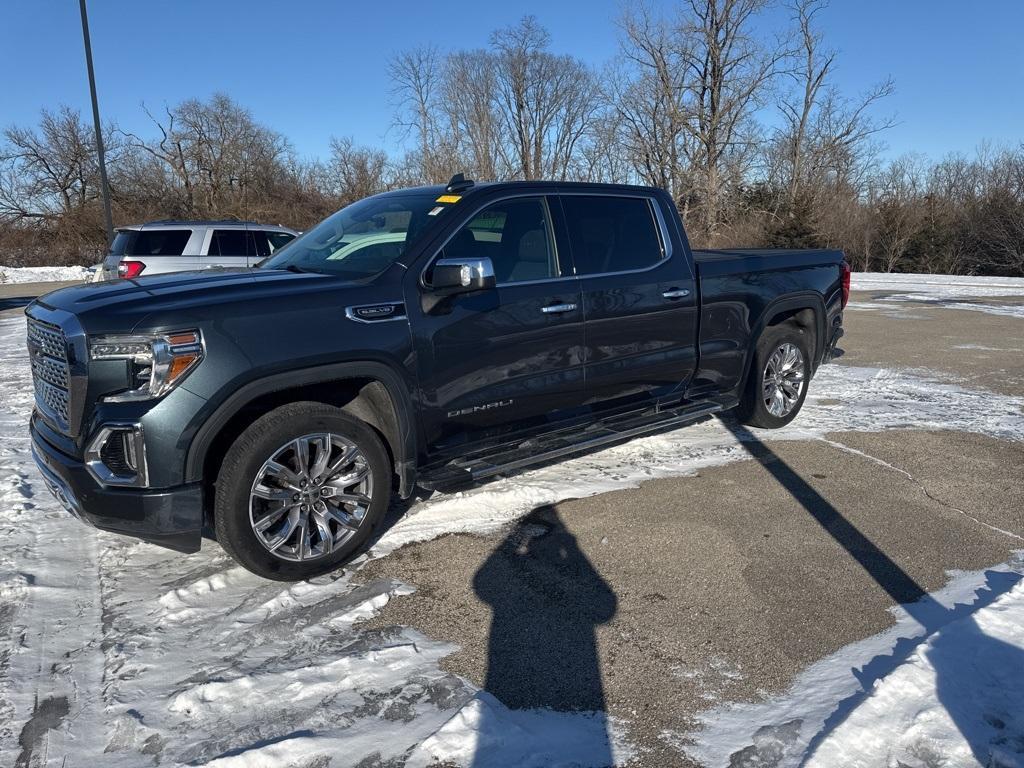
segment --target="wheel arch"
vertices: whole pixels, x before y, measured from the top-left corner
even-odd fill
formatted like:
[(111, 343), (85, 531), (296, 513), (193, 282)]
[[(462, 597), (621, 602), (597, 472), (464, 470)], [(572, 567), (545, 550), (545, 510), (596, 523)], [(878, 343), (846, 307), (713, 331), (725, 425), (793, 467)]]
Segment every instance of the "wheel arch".
[(754, 359), (756, 347), (766, 328), (788, 322), (813, 332), (813, 345), (811, 349), (811, 374), (815, 371), (821, 359), (824, 343), (826, 343), (826, 309), (823, 298), (817, 292), (803, 292), (782, 297), (768, 304), (752, 328), (741, 381), (746, 382)]
[(202, 424), (189, 445), (186, 458), (185, 473), (187, 482), (203, 482), (205, 486), (212, 487), (220, 460), (234, 439), (259, 416), (283, 404), (300, 400), (311, 400), (336, 406), (365, 422), (381, 436), (399, 479), (399, 493), (405, 499), (411, 494), (415, 485), (416, 442), (414, 414), (408, 385), (403, 377), (386, 364), (372, 361), (359, 361), (286, 372), (261, 378), (243, 385), (225, 399)]

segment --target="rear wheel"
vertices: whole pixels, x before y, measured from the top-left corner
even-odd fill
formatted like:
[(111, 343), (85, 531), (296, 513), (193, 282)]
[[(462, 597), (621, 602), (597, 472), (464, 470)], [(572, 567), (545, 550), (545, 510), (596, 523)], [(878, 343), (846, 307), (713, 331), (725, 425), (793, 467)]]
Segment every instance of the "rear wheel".
[(751, 426), (766, 428), (779, 428), (791, 422), (800, 411), (806, 396), (810, 370), (810, 359), (807, 347), (807, 335), (800, 329), (790, 324), (782, 324), (765, 329), (757, 343), (755, 356), (737, 415), (742, 422)]
[(262, 577), (279, 580), (300, 580), (337, 568), (359, 551), (382, 521), (390, 499), (392, 471), (381, 439), (368, 425), (329, 405), (302, 401), (280, 407), (259, 418), (238, 437), (225, 456), (216, 487), (215, 522), (218, 541), (237, 562)]

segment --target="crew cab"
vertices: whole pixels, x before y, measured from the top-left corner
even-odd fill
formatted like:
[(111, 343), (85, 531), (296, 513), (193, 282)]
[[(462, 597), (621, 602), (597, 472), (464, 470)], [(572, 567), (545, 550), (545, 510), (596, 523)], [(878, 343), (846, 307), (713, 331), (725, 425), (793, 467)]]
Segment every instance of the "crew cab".
[(204, 535), (215, 540), (243, 566), (269, 579), (301, 579), (337, 567), (355, 555), (379, 531), (394, 493), (408, 499), (417, 487), (442, 490), (731, 410), (747, 425), (779, 428), (797, 416), (816, 368), (829, 359), (842, 331), (842, 312), (849, 294), (849, 270), (840, 251), (692, 251), (672, 200), (663, 190), (635, 186), (545, 182), (474, 183), (458, 175), (448, 185), (400, 190), (364, 199), (337, 212), (253, 269), (189, 272), (70, 287), (48, 294), (28, 306), (28, 340), (37, 402), (30, 425), (33, 451), (47, 486), (68, 510), (87, 523), (185, 552), (199, 550)]

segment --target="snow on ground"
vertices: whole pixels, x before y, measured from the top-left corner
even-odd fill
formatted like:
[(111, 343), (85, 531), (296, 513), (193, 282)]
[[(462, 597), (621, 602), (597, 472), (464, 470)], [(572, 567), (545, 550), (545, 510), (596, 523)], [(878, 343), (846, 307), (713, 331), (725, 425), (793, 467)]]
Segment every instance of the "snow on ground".
[(972, 276), (924, 274), (856, 272), (851, 276), (851, 288), (855, 291), (890, 291), (907, 292), (939, 298), (951, 298), (956, 299), (980, 297), (1009, 296), (1024, 296), (1024, 278), (981, 276)]
[[(0, 538), (0, 765), (57, 765), (64, 754), (98, 756), (115, 768), (156, 761), (163, 765), (276, 766), (307, 765), (323, 754), (336, 756), (332, 765), (426, 765), (439, 760), (462, 766), (562, 766), (622, 762), (631, 754), (623, 723), (611, 722), (601, 713), (514, 712), (466, 681), (440, 670), (439, 660), (454, 649), (406, 627), (366, 630), (358, 621), (376, 614), (394, 595), (410, 593), (411, 586), (384, 580), (358, 585), (358, 568), (293, 586), (263, 581), (239, 568), (212, 543), (190, 557), (86, 529), (63, 512), (44, 489), (31, 460), (26, 426), (32, 403), (22, 317), (0, 319)], [(384, 556), (403, 544), (457, 531), (493, 531), (542, 503), (632, 486), (654, 477), (685, 474), (748, 455), (719, 421), (713, 420), (415, 504), (363, 559)], [(902, 428), (953, 429), (1024, 441), (1024, 399), (969, 391), (915, 374), (835, 365), (822, 368), (801, 417), (788, 429), (762, 435), (773, 439), (823, 439), (828, 431)], [(853, 712), (863, 678), (849, 670), (870, 663), (875, 681), (897, 667), (872, 661), (896, 648), (907, 659), (912, 637), (933, 632), (981, 606), (964, 597), (980, 587), (1006, 593), (1013, 565), (960, 576), (925, 609), (905, 606), (895, 629), (841, 655), (800, 694), (799, 681), (788, 711), (784, 701), (736, 715), (731, 743), (712, 729), (697, 735), (699, 749), (772, 740), (760, 729), (775, 722), (777, 712), (799, 712), (804, 728), (782, 723), (790, 743), (807, 745), (839, 705)], [(840, 743), (825, 739), (819, 751)]]
[(929, 637), (903, 664), (876, 684), (867, 698), (819, 745), (806, 765), (810, 768), (825, 768), (838, 765), (856, 768), (898, 763), (911, 766), (914, 762), (944, 766), (981, 764), (1001, 768), (1024, 766), (1024, 709), (1021, 705), (1021, 692), (1024, 688), (1024, 583), (1018, 582), (1012, 590), (974, 613), (954, 619)]
[(71, 266), (69, 267), (38, 267), (24, 268), (0, 267), (0, 283), (26, 283), (60, 281), (85, 281), (89, 276), (87, 268), (80, 266)]
[(877, 310), (898, 318), (913, 318), (907, 303), (930, 305), (940, 308), (973, 311), (1024, 319), (1024, 304), (994, 304), (963, 300), (977, 298), (1024, 297), (1024, 278), (917, 274), (853, 273), (851, 281), (852, 290), (881, 293), (871, 301), (851, 300), (847, 306), (849, 310)]
[(786, 694), (755, 703), (717, 707), (702, 714), (702, 730), (688, 735), (697, 742), (685, 750), (706, 765), (789, 766), (863, 768), (967, 768), (983, 764), (989, 768), (1020, 768), (1024, 761), (1024, 551), (1013, 562), (976, 572), (951, 572), (947, 586), (916, 603), (892, 608), (895, 624), (888, 631), (849, 645), (801, 673)]

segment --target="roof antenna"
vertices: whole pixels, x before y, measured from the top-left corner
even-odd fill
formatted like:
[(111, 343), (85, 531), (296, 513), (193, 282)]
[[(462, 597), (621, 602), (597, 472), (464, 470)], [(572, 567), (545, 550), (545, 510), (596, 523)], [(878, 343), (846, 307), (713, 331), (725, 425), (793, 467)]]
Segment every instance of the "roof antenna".
[(453, 193), (461, 192), (473, 186), (475, 182), (471, 179), (466, 179), (464, 173), (461, 172), (456, 174), (451, 178), (446, 187), (446, 191)]

